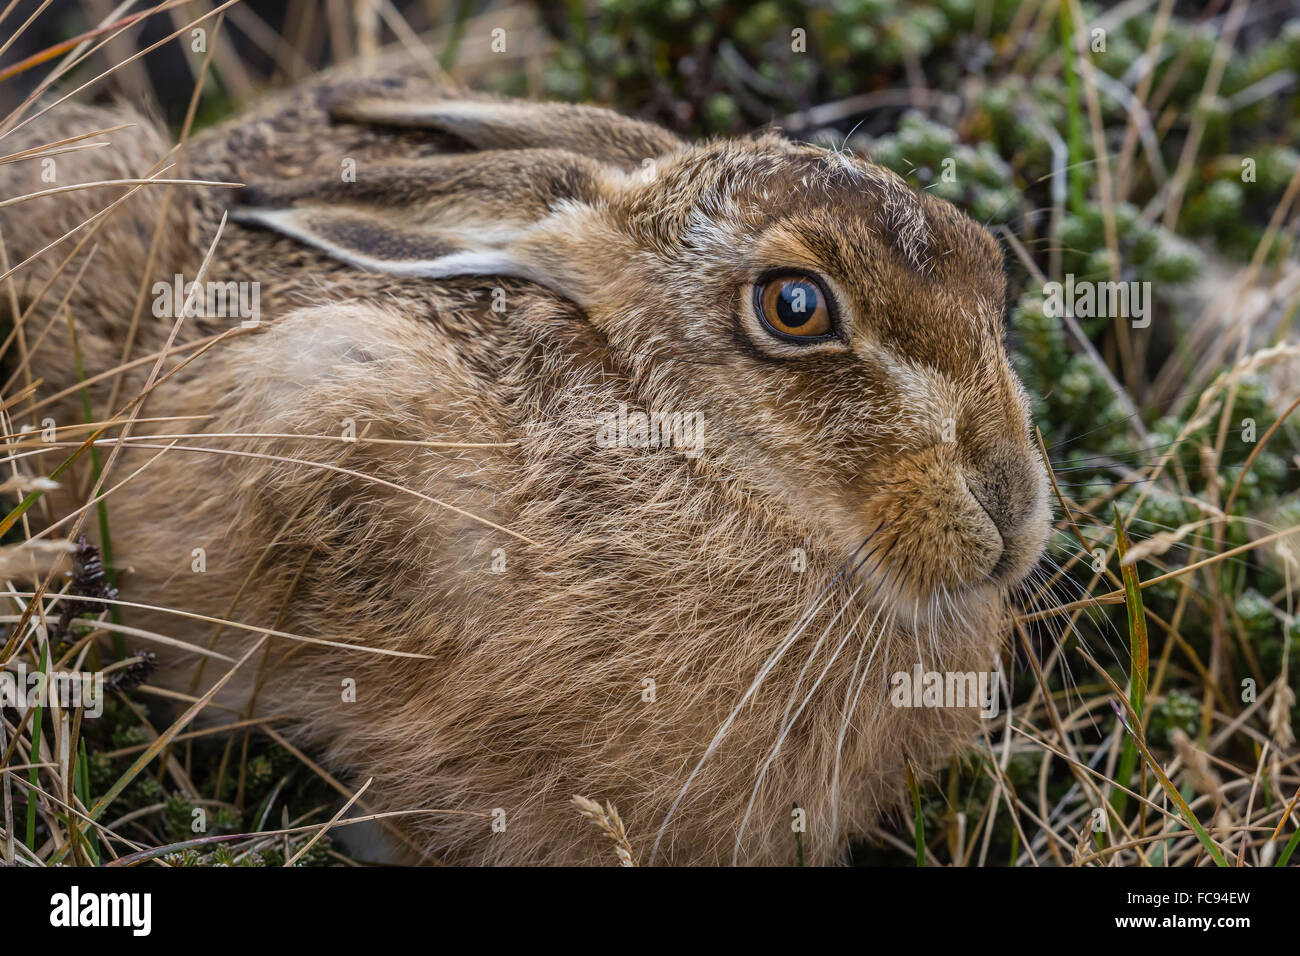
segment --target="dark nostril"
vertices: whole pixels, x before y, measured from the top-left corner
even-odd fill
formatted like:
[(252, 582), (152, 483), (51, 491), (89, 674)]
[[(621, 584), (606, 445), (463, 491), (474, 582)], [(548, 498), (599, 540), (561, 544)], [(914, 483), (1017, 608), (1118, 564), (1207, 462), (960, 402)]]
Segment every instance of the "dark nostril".
[(1035, 523), (1043, 512), (1041, 505), (1043, 480), (1037, 458), (1025, 450), (1008, 443), (969, 454), (962, 470), (968, 491), (988, 517), (1000, 536), (1000, 551), (989, 573), (992, 580), (1001, 581), (1020, 577), (1023, 573), (1022, 566), (1038, 534)]
[(1001, 580), (1009, 572), (1013, 558), (1007, 546), (1008, 533), (1011, 526), (1008, 522), (1009, 508), (995, 505), (992, 508), (988, 502), (998, 500), (996, 495), (988, 495), (986, 489), (983, 495), (972, 485), (972, 496), (989, 517), (999, 534), (1001, 545), (997, 559), (988, 574), (994, 580)]
[(986, 479), (977, 481), (968, 481), (968, 486), (974, 498), (988, 516), (999, 533), (1005, 538), (1015, 525), (1010, 502), (1005, 483), (992, 482)]
[(1032, 466), (1029, 460), (1010, 449), (1002, 448), (966, 471), (967, 485), (972, 495), (984, 510), (1005, 541), (1023, 529), (1035, 482)]
[(989, 572), (989, 576), (995, 580), (999, 580), (1005, 577), (1010, 571), (1012, 559), (1009, 551), (1004, 545), (993, 567)]

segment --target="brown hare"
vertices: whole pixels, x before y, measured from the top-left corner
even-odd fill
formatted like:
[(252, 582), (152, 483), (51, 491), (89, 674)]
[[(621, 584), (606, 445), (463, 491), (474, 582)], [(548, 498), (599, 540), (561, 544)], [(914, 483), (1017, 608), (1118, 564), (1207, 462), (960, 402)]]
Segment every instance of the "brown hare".
[[(43, 297), (30, 326), (43, 329), (66, 297), (89, 376), (131, 360), (118, 406), (145, 384), (183, 306), (153, 308), (176, 283), (195, 280), (225, 212), (231, 214), (203, 276), (226, 300), (253, 288), (258, 315), (217, 315), (205, 290), (190, 299), (164, 372), (212, 336), (252, 320), (152, 391), (140, 416), (206, 418), (136, 425), (107, 485), (130, 479), (106, 498), (126, 622), (242, 661), (215, 700), (230, 713), (264, 715), (353, 787), (374, 778), (361, 803), (374, 811), (419, 811), (391, 819), (406, 861), (531, 864), (615, 862), (608, 841), (570, 805), (575, 793), (617, 805), (640, 864), (792, 864), (798, 830), (807, 862), (829, 865), (905, 792), (904, 758), (928, 770), (974, 738), (979, 706), (897, 706), (891, 674), (994, 671), (1005, 631), (1006, 597), (1040, 558), (1049, 524), (1045, 471), (1003, 342), (1004, 274), (997, 242), (956, 209), (860, 158), (767, 135), (699, 144), (599, 108), (496, 100), (412, 78), (327, 76), (189, 141), (176, 173), (245, 188), (146, 186), (124, 201)], [(59, 157), (60, 183), (139, 177), (157, 170), (171, 145), (155, 126), (126, 110), (63, 106), (10, 137), (12, 149), (129, 121), (106, 148)], [(1, 211), (10, 262), (25, 259), (127, 190), (63, 192)], [(75, 384), (61, 319), (30, 359), (44, 397)], [(180, 654), (159, 679), (198, 695), (231, 670), (230, 661)], [(20, 307), (52, 277), (58, 255), (43, 255), (19, 273)], [(28, 163), (0, 167), (7, 197), (40, 188)], [(73, 393), (51, 413), (62, 425), (82, 419)], [(107, 415), (111, 376), (91, 388), (97, 413)]]

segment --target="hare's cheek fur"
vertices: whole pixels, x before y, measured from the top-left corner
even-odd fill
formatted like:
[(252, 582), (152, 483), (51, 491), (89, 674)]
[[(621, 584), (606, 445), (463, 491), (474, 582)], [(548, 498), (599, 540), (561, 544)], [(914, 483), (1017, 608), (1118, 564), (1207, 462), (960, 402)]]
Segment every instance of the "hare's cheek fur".
[[(840, 346), (818, 346), (799, 357), (799, 346), (781, 342), (782, 359), (749, 370), (744, 407), (734, 405), (735, 381), (716, 383), (715, 418), (729, 418), (713, 425), (717, 439), (707, 452), (741, 438), (727, 434), (729, 424), (764, 449), (737, 465), (757, 487), (780, 499), (778, 505), (824, 531), (845, 556), (869, 539), (870, 566), (890, 571), (892, 590), (925, 601), (940, 595), (952, 600), (975, 588), (1003, 589), (1020, 581), (1038, 560), (1045, 545), (1049, 518), (1046, 475), (1029, 433), (1020, 389), (1003, 355), (992, 341), (963, 377), (901, 357), (860, 322), (851, 342)], [(699, 392), (711, 388), (708, 373), (695, 377)]]

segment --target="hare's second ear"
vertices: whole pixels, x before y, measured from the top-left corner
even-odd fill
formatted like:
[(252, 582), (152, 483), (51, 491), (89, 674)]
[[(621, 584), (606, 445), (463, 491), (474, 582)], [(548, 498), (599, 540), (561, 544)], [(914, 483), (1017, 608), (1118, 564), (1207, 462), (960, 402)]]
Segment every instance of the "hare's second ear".
[(473, 275), (503, 275), (528, 279), (582, 301), (573, 271), (557, 265), (564, 258), (537, 251), (549, 248), (556, 252), (573, 237), (582, 238), (581, 221), (602, 194), (602, 176), (621, 177), (586, 158), (554, 150), (526, 150), (443, 156), (358, 170), (355, 183), (331, 177), (249, 186), (240, 192), (241, 205), (230, 212), (233, 220), (270, 229), (356, 267), (394, 275), (440, 278)]
[(378, 212), (304, 204), (299, 206), (280, 208), (254, 207), (235, 210), (231, 215), (235, 220), (262, 226), (321, 250), (333, 257), (361, 269), (395, 275), (437, 278), (473, 274), (513, 274), (516, 270), (498, 256), (484, 255), (485, 250), (473, 250), (476, 255), (456, 236), (419, 229), (412, 223), (396, 222)]
[(480, 100), (393, 100), (374, 97), (361, 97), (337, 101), (330, 113), (335, 120), (381, 125), (430, 129), (452, 135), (478, 149), (516, 149), (554, 147), (590, 157), (625, 170), (642, 165), (645, 161), (677, 150), (684, 144), (678, 137), (657, 126), (628, 118), (604, 108), (556, 103)]

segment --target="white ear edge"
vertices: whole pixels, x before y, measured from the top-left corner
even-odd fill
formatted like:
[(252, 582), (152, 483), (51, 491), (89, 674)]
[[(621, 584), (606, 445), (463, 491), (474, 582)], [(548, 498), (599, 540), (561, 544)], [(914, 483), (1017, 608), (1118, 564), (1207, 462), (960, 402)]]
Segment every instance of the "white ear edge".
[(303, 228), (299, 225), (292, 209), (243, 208), (230, 211), (230, 218), (235, 221), (260, 225), (327, 253), (332, 257), (369, 271), (399, 274), (414, 274), (407, 271), (421, 263), (406, 261), (390, 261), (380, 260), (328, 241), (317, 234)]
[(499, 250), (470, 250), (453, 253), (421, 264), (421, 271), (410, 274), (433, 278), (447, 278), (461, 276), (501, 275), (522, 278), (541, 283), (541, 279), (512, 258), (507, 252)]
[(501, 275), (521, 278), (547, 285), (545, 278), (518, 262), (507, 251), (494, 249), (462, 250), (430, 260), (398, 260), (380, 259), (334, 243), (299, 225), (292, 209), (254, 208), (233, 209), (230, 217), (236, 221), (257, 224), (321, 250), (333, 257), (362, 269), (392, 275), (429, 278), (449, 278), (461, 276)]

